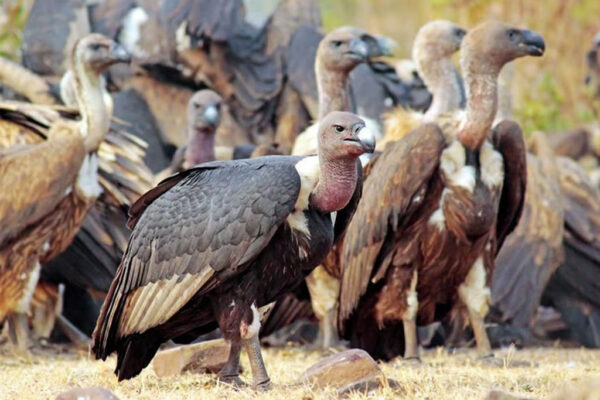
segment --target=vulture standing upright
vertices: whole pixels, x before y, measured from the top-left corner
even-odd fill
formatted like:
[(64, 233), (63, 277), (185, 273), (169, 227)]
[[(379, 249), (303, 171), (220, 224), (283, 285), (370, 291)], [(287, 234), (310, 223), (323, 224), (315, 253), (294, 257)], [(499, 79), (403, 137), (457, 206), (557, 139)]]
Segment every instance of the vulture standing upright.
[[(130, 210), (129, 225), (133, 230), (128, 247), (104, 304), (93, 337), (93, 350), (96, 357), (103, 359), (117, 351), (116, 373), (121, 380), (134, 377), (150, 362), (161, 343), (193, 331), (199, 334), (211, 331), (218, 325), (226, 339), (232, 342), (228, 361), (219, 374), (221, 379), (239, 385), (239, 357), (242, 346), (248, 352), (255, 385), (260, 388), (269, 387), (269, 378), (263, 364), (258, 339), (260, 325), (258, 309), (272, 302), (297, 285), (324, 258), (352, 215), (361, 195), (362, 182), (359, 155), (374, 149), (374, 138), (361, 119), (350, 113), (333, 112), (321, 121), (318, 157), (273, 156), (244, 160), (205, 163), (168, 178), (139, 199)], [(331, 220), (331, 212), (337, 212), (335, 224)]]
[(488, 311), (490, 291), (488, 285), (496, 255), (507, 235), (517, 224), (522, 209), (526, 182), (525, 147), (519, 125), (505, 120), (491, 130), (497, 108), (497, 77), (503, 66), (518, 57), (543, 55), (545, 47), (542, 37), (530, 31), (490, 21), (477, 26), (464, 37), (461, 49), (461, 63), (467, 94), (467, 111), (440, 120), (440, 125), (427, 124), (411, 132), (403, 139), (389, 144), (381, 155), (373, 160), (365, 185), (363, 198), (347, 230), (342, 251), (342, 276), (339, 321), (341, 331), (354, 347), (364, 348), (377, 358), (389, 359), (398, 355), (405, 349), (405, 358), (418, 358), (417, 324), (425, 325), (444, 318), (459, 300), (466, 305), (479, 352), (487, 357), (492, 355), (483, 320)]
[[(0, 150), (0, 180), (4, 187), (10, 187), (15, 189), (0, 193), (0, 302), (0, 321), (7, 320), (9, 337), (12, 343), (24, 351), (28, 345), (27, 316), (32, 298), (40, 273), (41, 265), (63, 251), (70, 244), (89, 210), (103, 190), (99, 183), (97, 150), (108, 133), (109, 123), (99, 81), (101, 72), (112, 64), (130, 60), (127, 52), (116, 43), (101, 35), (93, 34), (80, 39), (73, 48), (70, 58), (71, 67), (74, 72), (76, 94), (81, 111), (81, 123), (71, 123), (58, 119), (52, 124), (46, 141), (39, 144), (27, 144), (27, 135), (22, 134), (29, 128), (35, 131), (37, 120), (31, 119), (19, 120), (20, 108), (28, 109), (29, 105), (16, 103), (3, 106), (0, 110), (3, 142), (17, 141), (17, 145)], [(38, 115), (52, 114), (51, 110), (40, 108), (35, 110)]]

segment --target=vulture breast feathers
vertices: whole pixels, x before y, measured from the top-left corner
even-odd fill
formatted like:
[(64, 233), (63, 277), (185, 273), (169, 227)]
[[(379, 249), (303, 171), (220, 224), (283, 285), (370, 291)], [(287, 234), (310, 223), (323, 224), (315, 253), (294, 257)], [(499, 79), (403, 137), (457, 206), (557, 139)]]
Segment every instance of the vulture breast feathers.
[[(128, 247), (104, 305), (94, 336), (95, 353), (99, 357), (104, 358), (118, 347), (118, 339), (159, 326), (171, 318), (194, 297), (204, 296), (229, 280), (257, 267), (266, 268), (267, 280), (273, 279), (273, 293), (259, 293), (255, 304), (260, 307), (263, 300), (270, 302), (290, 288), (285, 286), (296, 283), (325, 257), (333, 241), (333, 229), (329, 215), (307, 210), (301, 199), (306, 188), (295, 166), (303, 157), (269, 156), (255, 159), (206, 163), (168, 178), (143, 196), (131, 208), (129, 225), (133, 230)], [(301, 209), (310, 220), (314, 214), (328, 229), (313, 231), (313, 220), (307, 221), (309, 235), (303, 235), (297, 230), (291, 231), (290, 226), (297, 226), (298, 219), (290, 220)], [(266, 262), (256, 260), (270, 243), (277, 242), (275, 253), (266, 257), (282, 264), (280, 270), (275, 266), (261, 266)], [(361, 185), (357, 185), (355, 197), (347, 207), (355, 207), (361, 192)], [(306, 254), (300, 248), (309, 243)], [(289, 243), (294, 249), (281, 248)], [(297, 240), (288, 240), (291, 236)]]

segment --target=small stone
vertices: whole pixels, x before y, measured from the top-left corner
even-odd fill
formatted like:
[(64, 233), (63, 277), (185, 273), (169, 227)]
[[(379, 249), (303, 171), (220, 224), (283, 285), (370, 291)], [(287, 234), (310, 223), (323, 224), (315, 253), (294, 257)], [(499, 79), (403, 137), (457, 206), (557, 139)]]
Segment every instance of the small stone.
[(74, 388), (64, 392), (60, 394), (56, 397), (56, 400), (120, 400), (112, 392), (104, 388), (100, 387), (91, 387), (87, 388)]
[(189, 345), (181, 346), (161, 351), (157, 353), (152, 362), (155, 373), (160, 377), (176, 375), (188, 371), (202, 373), (210, 372), (215, 373), (219, 371), (227, 361), (230, 350), (230, 345), (224, 339), (217, 339)]
[(527, 397), (523, 397), (513, 394), (498, 390), (492, 390), (487, 396), (484, 400), (535, 400)]
[(367, 392), (383, 386), (387, 385), (387, 380), (375, 361), (371, 358), (367, 352), (357, 349), (351, 349), (330, 356), (313, 365), (304, 372), (300, 378), (300, 383), (310, 384), (313, 388), (335, 387), (341, 394), (356, 391)]

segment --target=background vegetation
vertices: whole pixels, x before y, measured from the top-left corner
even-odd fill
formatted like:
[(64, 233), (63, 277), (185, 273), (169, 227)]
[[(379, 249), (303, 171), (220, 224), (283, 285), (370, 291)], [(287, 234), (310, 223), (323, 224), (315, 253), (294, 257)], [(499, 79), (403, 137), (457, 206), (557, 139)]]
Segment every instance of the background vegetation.
[[(536, 30), (544, 36), (547, 44), (547, 53), (543, 58), (517, 61), (514, 85), (515, 118), (523, 124), (526, 133), (536, 129), (549, 132), (569, 128), (595, 119), (590, 93), (583, 83), (586, 73), (585, 56), (594, 35), (600, 28), (600, 0), (381, 0), (321, 0), (324, 24), (326, 31), (341, 25), (355, 25), (392, 38), (398, 42), (397, 56), (401, 58), (410, 57), (413, 38), (421, 25), (430, 20), (442, 18), (451, 20), (467, 28), (472, 27), (481, 21), (492, 18)], [(0, 0), (0, 54), (17, 60), (22, 29), (32, 0)], [(249, 4), (256, 0), (246, 0)]]

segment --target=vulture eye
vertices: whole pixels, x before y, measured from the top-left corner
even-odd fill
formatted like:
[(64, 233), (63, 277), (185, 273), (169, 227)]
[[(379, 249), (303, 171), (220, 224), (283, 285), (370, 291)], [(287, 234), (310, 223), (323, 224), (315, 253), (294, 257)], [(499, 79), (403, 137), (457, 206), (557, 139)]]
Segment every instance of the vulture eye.
[(344, 131), (344, 127), (343, 127), (339, 125), (334, 125), (334, 127), (336, 131), (341, 133), (342, 132)]
[(334, 47), (340, 47), (342, 45), (342, 41), (336, 40), (335, 40), (331, 42), (331, 45)]
[(100, 50), (100, 49), (102, 46), (102, 44), (96, 43), (95, 43), (91, 45), (92, 50), (96, 51)]
[(517, 33), (515, 30), (509, 30), (507, 34), (510, 39), (514, 39), (516, 37)]

